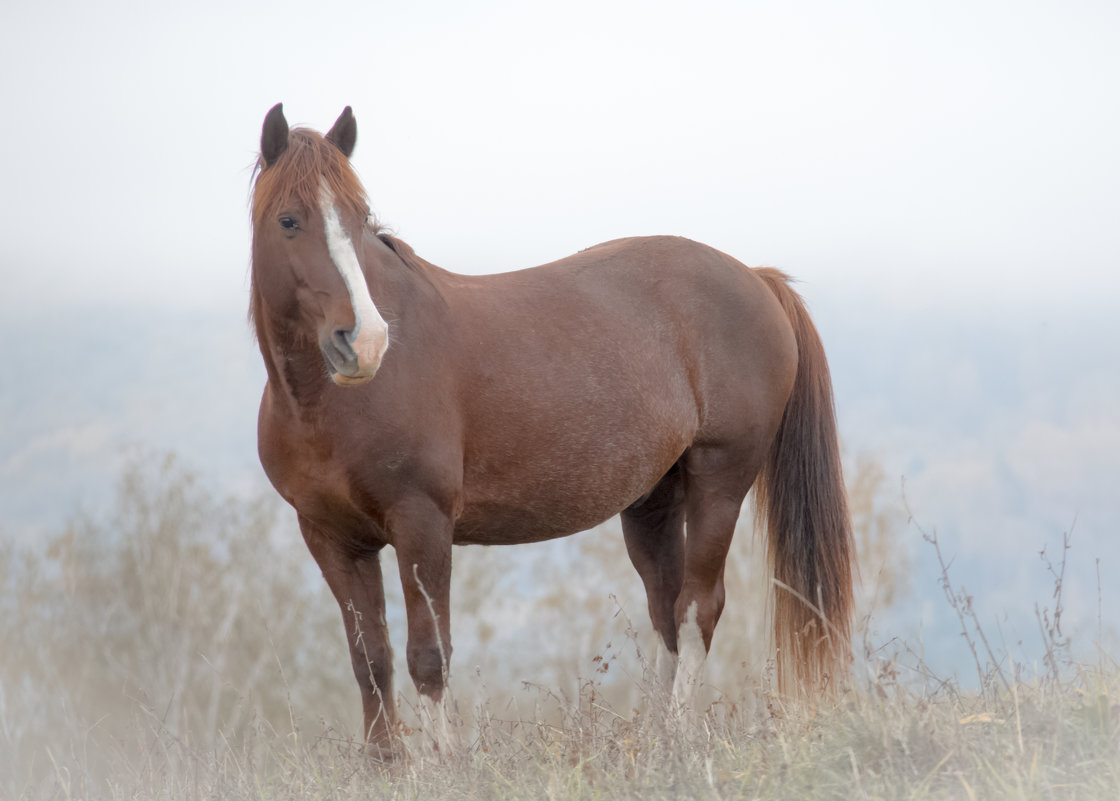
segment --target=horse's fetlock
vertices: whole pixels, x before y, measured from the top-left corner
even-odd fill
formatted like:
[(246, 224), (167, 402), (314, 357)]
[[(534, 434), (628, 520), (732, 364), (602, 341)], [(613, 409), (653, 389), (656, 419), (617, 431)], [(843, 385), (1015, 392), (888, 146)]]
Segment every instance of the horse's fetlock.
[(407, 651), (407, 660), (409, 672), (418, 690), (427, 691), (443, 687), (445, 683), (446, 668), (445, 657), (449, 660), (450, 656), (450, 648), (441, 649), (438, 643), (418, 645), (409, 644)]

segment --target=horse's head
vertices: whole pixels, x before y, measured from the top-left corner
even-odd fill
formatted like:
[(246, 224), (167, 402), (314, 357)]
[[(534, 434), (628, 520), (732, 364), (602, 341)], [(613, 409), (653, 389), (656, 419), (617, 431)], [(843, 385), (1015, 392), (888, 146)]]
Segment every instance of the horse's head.
[(260, 158), (253, 199), (253, 239), (252, 254), (253, 312), (260, 327), (262, 313), (302, 341), (317, 340), (333, 381), (340, 385), (360, 385), (375, 376), (388, 345), (388, 327), (372, 300), (360, 258), (369, 211), (364, 191), (348, 160), (356, 140), (356, 122), (348, 106), (325, 137), (303, 128), (290, 129), (278, 103), (268, 114), (263, 125)]

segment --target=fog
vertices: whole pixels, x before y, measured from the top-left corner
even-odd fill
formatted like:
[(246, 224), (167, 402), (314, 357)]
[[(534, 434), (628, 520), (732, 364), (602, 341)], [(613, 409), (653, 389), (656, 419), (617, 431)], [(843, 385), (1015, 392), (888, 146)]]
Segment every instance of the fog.
[[(1109, 3), (819, 3), (573, 3), (549, 7), (525, 4), (239, 3), (141, 6), (112, 2), (21, 4), (4, 10), (0, 24), (0, 175), (1, 334), (0, 531), (26, 541), (110, 495), (114, 466), (133, 447), (175, 450), (216, 482), (235, 488), (261, 485), (253, 451), (255, 405), (263, 378), (247, 326), (248, 194), (262, 116), (282, 100), (289, 120), (325, 130), (345, 105), (353, 106), (360, 129), (354, 160), (379, 216), (430, 261), (457, 271), (480, 273), (539, 264), (615, 236), (670, 232), (705, 241), (752, 265), (775, 265), (799, 278), (832, 360), (845, 449), (878, 458), (923, 525), (939, 530), (991, 615), (1026, 614), (1049, 587), (1036, 552), (1072, 527), (1078, 563), (1071, 603), (1095, 627), (1095, 556), (1117, 560), (1115, 484), (1120, 475), (1120, 352), (1114, 310), (1120, 294), (1120, 197), (1119, 8)], [(932, 628), (929, 608), (914, 602), (903, 618)], [(937, 592), (934, 578), (922, 573), (918, 599)], [(915, 530), (900, 531), (923, 553)]]

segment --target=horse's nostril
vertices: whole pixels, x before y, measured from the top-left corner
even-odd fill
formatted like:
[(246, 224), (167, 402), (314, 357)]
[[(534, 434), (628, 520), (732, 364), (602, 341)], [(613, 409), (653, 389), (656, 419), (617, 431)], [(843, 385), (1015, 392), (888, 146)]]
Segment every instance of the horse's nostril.
[(350, 374), (358, 367), (358, 356), (352, 345), (354, 334), (352, 330), (338, 329), (331, 333), (329, 339), (322, 343), (321, 347), (324, 356), (335, 372)]

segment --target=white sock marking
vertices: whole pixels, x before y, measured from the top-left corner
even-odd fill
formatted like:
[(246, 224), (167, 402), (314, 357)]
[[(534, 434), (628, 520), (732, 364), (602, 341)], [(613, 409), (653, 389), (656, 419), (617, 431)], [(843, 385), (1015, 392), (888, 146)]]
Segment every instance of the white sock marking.
[(459, 736), (452, 722), (448, 707), (449, 691), (445, 688), (441, 699), (437, 702), (424, 693), (420, 693), (420, 704), (421, 720), (425, 730), (434, 742), (442, 756), (449, 756), (459, 751)]
[(670, 651), (660, 635), (657, 638), (657, 648), (655, 660), (655, 671), (658, 681), (660, 692), (669, 693), (672, 689), (678, 665), (678, 656)]
[(685, 618), (678, 631), (678, 651), (679, 657), (672, 695), (674, 704), (679, 708), (693, 708), (696, 690), (699, 681), (700, 673), (706, 658), (706, 652), (701, 631), (697, 622), (698, 612), (698, 604), (694, 601), (688, 607)]

